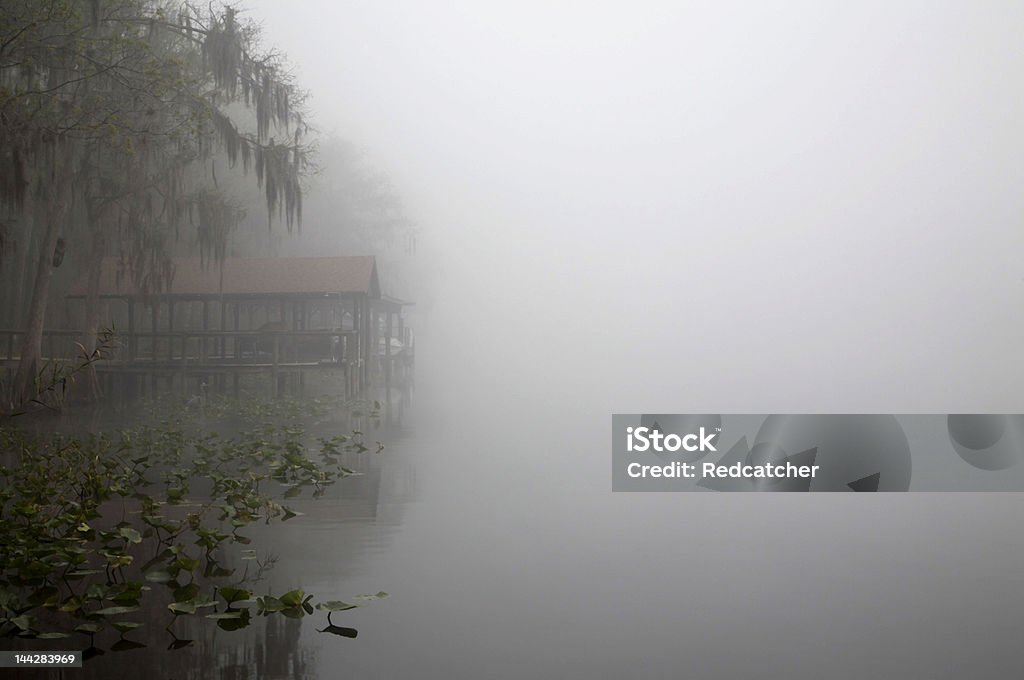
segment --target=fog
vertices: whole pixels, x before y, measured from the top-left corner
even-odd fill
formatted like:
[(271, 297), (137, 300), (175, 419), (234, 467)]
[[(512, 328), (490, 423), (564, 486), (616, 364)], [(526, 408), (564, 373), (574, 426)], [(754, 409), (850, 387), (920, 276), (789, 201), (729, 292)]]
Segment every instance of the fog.
[[(310, 121), (322, 137), (361, 151), (366, 165), (386, 172), (416, 233), (416, 252), (382, 252), (381, 277), (417, 303), (409, 315), (417, 333), (413, 437), (389, 443), (379, 477), (416, 488), (398, 500), (372, 494), (375, 516), (364, 524), (324, 512), (282, 535), (298, 567), (282, 566), (272, 586), (293, 587), (292, 574), (313, 592), (392, 592), (392, 599), (354, 615), (359, 640), (325, 640), (304, 623), (301, 644), (317, 649), (319, 674), (361, 677), (795, 677), (1004, 678), (1019, 670), (1020, 494), (612, 494), (608, 439), (612, 413), (1022, 412), (1024, 173), (1023, 4), (1008, 2), (571, 3), (244, 1), (242, 6), (290, 61), (309, 98)], [(310, 189), (302, 234), (282, 239), (285, 251), (348, 254), (352, 241), (322, 192), (330, 193), (333, 154)]]
[[(635, 3), (608, 7), (585, 3), (249, 2), (245, 5), (294, 64), (320, 130), (355, 140), (392, 176), (421, 230), (419, 257), (440, 275), (426, 282), (437, 337), (459, 357), (460, 372), (483, 373), (495, 388), (526, 379), (552, 402), (592, 399), (594, 417), (614, 410), (939, 412), (1020, 410), (1023, 281), (1021, 276), (1022, 90), (1014, 83), (1024, 64), (1024, 51), (1016, 35), (1024, 10), (1015, 3), (897, 3)], [(327, 228), (308, 214), (306, 230)]]

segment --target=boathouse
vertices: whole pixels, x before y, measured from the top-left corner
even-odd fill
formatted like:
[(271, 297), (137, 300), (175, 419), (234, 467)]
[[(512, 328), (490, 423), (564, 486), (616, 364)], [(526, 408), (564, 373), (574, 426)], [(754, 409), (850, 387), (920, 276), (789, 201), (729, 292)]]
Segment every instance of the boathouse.
[[(121, 378), (129, 392), (141, 381), (158, 390), (160, 380), (188, 391), (195, 388), (189, 382), (217, 389), (237, 389), (244, 375), (269, 375), (273, 395), (285, 390), (303, 390), (308, 371), (339, 371), (344, 377), (346, 394), (354, 394), (371, 383), (377, 373), (390, 380), (395, 362), (409, 363), (409, 332), (402, 319), (403, 302), (382, 295), (374, 256), (346, 256), (254, 259), (228, 258), (221, 264), (193, 258), (173, 259), (164, 281), (134, 275), (120, 258), (107, 258), (102, 262), (96, 294), (101, 305), (101, 325), (117, 328), (118, 349), (110, 359), (97, 364), (97, 370)], [(88, 295), (88, 280), (76, 282), (67, 295), (73, 326), (85, 327), (83, 299)]]

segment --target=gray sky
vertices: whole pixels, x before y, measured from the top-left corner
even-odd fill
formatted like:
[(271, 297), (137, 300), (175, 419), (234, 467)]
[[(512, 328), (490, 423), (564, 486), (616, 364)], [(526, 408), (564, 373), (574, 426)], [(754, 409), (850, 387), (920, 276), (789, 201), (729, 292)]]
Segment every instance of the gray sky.
[[(420, 254), (440, 261), (436, 318), (454, 358), (526, 393), (542, 381), (552, 402), (587, 399), (598, 412), (1021, 411), (1024, 286), (1024, 191), (1024, 87), (1023, 5), (1011, 2), (690, 2), (290, 2), (246, 0), (252, 16), (263, 21), (267, 40), (287, 52), (311, 98), (316, 126), (365, 145), (374, 162), (391, 174), (425, 233)], [(494, 351), (508, 357), (504, 371), (487, 364)]]
[[(1024, 169), (1023, 4), (1006, 2), (641, 2), (288, 2), (247, 0), (268, 34), (295, 61), (321, 128), (358, 141), (392, 175), (424, 231), (419, 256), (436, 263), (432, 306), (417, 349), (416, 440), (406, 452), (424, 492), (388, 551), (366, 551), (366, 593), (385, 586), (396, 598), (361, 613), (359, 645), (321, 645), (321, 666), (368, 676), (520, 677), (558, 669), (563, 677), (749, 677), (1008, 677), (1019, 664), (1020, 494), (763, 494), (612, 494), (607, 471), (610, 413), (726, 413), (1023, 411)], [(324, 590), (333, 587), (350, 550), (333, 525), (321, 545)], [(316, 564), (303, 566), (302, 583), (318, 586)], [(401, 442), (381, 460), (394, 472)]]

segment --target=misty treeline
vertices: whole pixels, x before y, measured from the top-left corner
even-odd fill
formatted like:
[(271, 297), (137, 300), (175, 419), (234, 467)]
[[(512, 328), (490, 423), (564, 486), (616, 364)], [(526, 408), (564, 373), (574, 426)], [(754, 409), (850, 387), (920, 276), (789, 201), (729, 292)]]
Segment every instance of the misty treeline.
[[(263, 234), (280, 224), (288, 233), (302, 224), (304, 180), (315, 168), (311, 130), (306, 121), (305, 98), (280, 54), (261, 47), (259, 27), (229, 6), (168, 0), (3, 0), (0, 13), (0, 324), (19, 331), (19, 367), (5, 394), (7, 408), (38, 390), (43, 330), (52, 301), (61, 299), (51, 281), (86, 277), (88, 286), (82, 344), (85, 355), (94, 353), (100, 307), (97, 294), (102, 256), (118, 256), (124, 273), (143, 291), (159, 292), (173, 276), (172, 256), (197, 253), (212, 267), (229, 254), (232, 233), (241, 226), (260, 225)], [(368, 191), (379, 204), (393, 202), (390, 192)], [(258, 190), (260, 207), (253, 211), (253, 190)]]

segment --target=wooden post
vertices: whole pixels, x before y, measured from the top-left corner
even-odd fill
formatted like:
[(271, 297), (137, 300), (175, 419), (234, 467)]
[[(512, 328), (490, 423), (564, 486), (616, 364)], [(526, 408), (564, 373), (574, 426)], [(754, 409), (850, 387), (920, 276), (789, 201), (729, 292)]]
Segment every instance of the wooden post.
[(182, 336), (182, 348), (179, 373), (180, 373), (180, 388), (183, 396), (187, 396), (187, 348), (188, 336), (184, 333)]
[(386, 391), (390, 389), (392, 374), (391, 341), (392, 327), (392, 312), (389, 307), (385, 312), (386, 316), (385, 327), (385, 385)]
[(362, 315), (364, 324), (365, 346), (366, 346), (365, 355), (363, 366), (363, 381), (362, 388), (364, 389), (370, 385), (370, 362), (374, 349), (371, 344), (371, 324), (370, 301), (368, 296), (363, 297), (363, 311)]
[(380, 354), (379, 350), (380, 342), (380, 327), (378, 311), (373, 307), (372, 302), (367, 298), (367, 305), (369, 312), (368, 316), (370, 324), (370, 343), (371, 353), (373, 357), (373, 363), (370, 368), (372, 369), (368, 378), (368, 384), (372, 383), (379, 370), (379, 360)]
[(361, 385), (362, 377), (363, 332), (362, 327), (361, 301), (356, 297), (353, 301), (353, 328), (355, 332), (355, 340), (354, 363), (355, 373), (354, 392), (358, 392)]
[[(168, 360), (173, 362), (174, 358), (173, 348), (174, 350), (174, 338), (173, 334), (175, 330), (175, 312), (176, 302), (169, 298), (168, 303)], [(169, 378), (170, 384), (168, 389), (173, 389), (173, 376)], [(182, 348), (184, 351), (184, 344)]]
[[(240, 314), (240, 302), (236, 300), (233, 310), (233, 316), (234, 330), (239, 332), (240, 326), (239, 318)], [(233, 352), (235, 360), (240, 359), (239, 350), (239, 336), (236, 334), (233, 338)], [(238, 390), (237, 387), (237, 375), (236, 373), (235, 386), (235, 396), (237, 397)]]
[(157, 357), (157, 336), (158, 330), (159, 304), (159, 299), (154, 299), (151, 304), (152, 337), (151, 341), (152, 358), (155, 363)]
[(202, 328), (204, 335), (200, 336), (200, 342), (199, 361), (204, 364), (206, 362), (207, 352), (208, 337), (205, 333), (209, 330), (209, 309), (208, 300), (204, 298), (201, 303), (202, 307)]
[[(226, 307), (224, 298), (222, 296), (219, 301), (220, 315), (219, 331), (225, 331), (227, 326), (226, 319)], [(218, 343), (218, 353), (221, 360), (225, 358), (226, 349), (224, 336), (221, 336)]]
[(135, 335), (135, 301), (131, 298), (125, 298), (128, 308), (127, 318), (129, 338), (127, 345), (128, 353), (128, 360), (133, 361), (137, 351), (137, 339)]
[(278, 368), (279, 364), (279, 336), (274, 332), (273, 339), (273, 353), (271, 377), (271, 381), (272, 385), (271, 390), (271, 395), (275, 400), (278, 396), (278, 376), (279, 372)]

